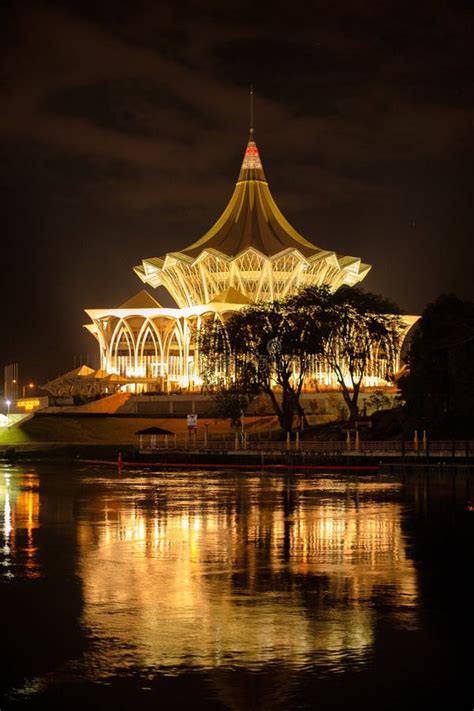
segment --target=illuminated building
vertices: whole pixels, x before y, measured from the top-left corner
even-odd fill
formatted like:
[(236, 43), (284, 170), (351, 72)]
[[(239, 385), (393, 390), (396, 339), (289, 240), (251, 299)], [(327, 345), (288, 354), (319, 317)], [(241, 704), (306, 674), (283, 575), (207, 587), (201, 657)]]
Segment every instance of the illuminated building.
[[(201, 386), (198, 354), (192, 344), (191, 335), (204, 319), (220, 318), (258, 300), (270, 301), (287, 297), (304, 287), (326, 285), (335, 290), (343, 285), (354, 285), (362, 281), (371, 268), (357, 257), (343, 256), (318, 247), (299, 234), (282, 215), (270, 192), (252, 130), (239, 175), (229, 203), (217, 221), (205, 235), (187, 247), (163, 256), (144, 259), (134, 270), (142, 281), (153, 288), (164, 286), (177, 304), (176, 308), (163, 308), (147, 291), (142, 291), (117, 308), (88, 309), (86, 312), (93, 322), (85, 326), (97, 339), (100, 349), (100, 368), (107, 373), (129, 378), (135, 389), (169, 391), (179, 389), (194, 389)], [(386, 384), (386, 363), (374, 363), (365, 385), (378, 386)], [(334, 376), (320, 364), (309, 380), (327, 387), (336, 387)], [(413, 323), (413, 318), (406, 321), (407, 332)]]
[(251, 133), (235, 188), (228, 204), (221, 216), (206, 234), (194, 243), (178, 252), (169, 253), (163, 257), (146, 259), (134, 270), (143, 282), (153, 287), (164, 285), (180, 308), (195, 307), (222, 299), (223, 294), (235, 299), (237, 303), (261, 300), (273, 300), (285, 297), (306, 286), (326, 284), (335, 289), (344, 284), (354, 285), (362, 280), (370, 270), (370, 265), (362, 264), (360, 258), (343, 256), (319, 248), (300, 235), (287, 221), (278, 208), (271, 194), (255, 142)]

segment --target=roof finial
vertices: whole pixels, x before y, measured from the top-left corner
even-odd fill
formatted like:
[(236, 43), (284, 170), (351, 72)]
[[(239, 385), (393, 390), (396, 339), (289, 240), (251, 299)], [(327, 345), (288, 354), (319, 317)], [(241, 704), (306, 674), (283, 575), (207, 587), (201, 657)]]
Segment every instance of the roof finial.
[(250, 132), (252, 135), (254, 131), (253, 124), (254, 115), (253, 98), (253, 86), (251, 83), (250, 88)]

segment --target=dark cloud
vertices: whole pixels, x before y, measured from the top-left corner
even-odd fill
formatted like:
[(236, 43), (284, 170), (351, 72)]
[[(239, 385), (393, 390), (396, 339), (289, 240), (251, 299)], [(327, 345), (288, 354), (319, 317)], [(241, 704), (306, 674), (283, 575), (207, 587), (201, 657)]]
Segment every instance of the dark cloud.
[(220, 3), (87, 0), (25, 3), (21, 0), (4, 4), (1, 17), (0, 120), (4, 286), (11, 305), (4, 314), (2, 361), (18, 359), (25, 377), (45, 378), (73, 365), (73, 353), (95, 352), (94, 342), (82, 328), (84, 307), (118, 305), (142, 286), (130, 268), (141, 260), (190, 243), (208, 228), (224, 208), (237, 174), (248, 130), (248, 84), (254, 82), (257, 137), (268, 179), (280, 207), (296, 228), (320, 246), (360, 256), (374, 267), (365, 285), (395, 299), (414, 312), (443, 290), (474, 297), (468, 265), (472, 257), (471, 183), (473, 98), (471, 41), (474, 17), (470, 3), (369, 1), (293, 3)]

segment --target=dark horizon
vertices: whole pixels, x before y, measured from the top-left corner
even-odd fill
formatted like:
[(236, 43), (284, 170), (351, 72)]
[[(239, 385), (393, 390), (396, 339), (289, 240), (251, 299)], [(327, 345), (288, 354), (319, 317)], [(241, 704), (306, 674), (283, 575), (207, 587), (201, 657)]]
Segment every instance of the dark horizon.
[[(20, 362), (20, 383), (44, 381), (74, 367), (74, 356), (98, 355), (96, 342), (81, 325), (88, 322), (84, 308), (117, 306), (144, 287), (131, 268), (143, 260), (190, 244), (206, 232), (224, 209), (238, 174), (249, 130), (249, 84), (254, 84), (256, 138), (271, 191), (284, 215), (301, 234), (320, 247), (359, 257), (373, 267), (362, 287), (394, 299), (407, 313), (418, 313), (441, 292), (453, 292), (462, 298), (474, 299), (474, 287), (469, 267), (473, 259), (471, 191), (473, 85), (471, 40), (474, 14), (467, 2), (400, 4), (381, 2), (301, 5), (264, 7), (245, 4), (238, 9), (217, 4), (138, 2), (132, 6), (108, 2), (7, 2), (0, 12), (2, 38), (0, 140), (3, 163), (4, 287), (5, 301), (1, 363)], [(166, 303), (161, 292), (148, 289), (158, 300)]]

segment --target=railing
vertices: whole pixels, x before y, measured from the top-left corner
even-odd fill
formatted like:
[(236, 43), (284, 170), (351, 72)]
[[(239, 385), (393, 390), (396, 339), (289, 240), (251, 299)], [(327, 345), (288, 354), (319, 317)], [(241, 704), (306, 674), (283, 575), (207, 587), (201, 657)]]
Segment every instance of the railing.
[(423, 457), (472, 457), (474, 453), (474, 440), (428, 440), (421, 442), (402, 440), (359, 441), (352, 439), (351, 441), (341, 440), (334, 441), (301, 439), (283, 441), (265, 440), (251, 440), (241, 436), (231, 439), (216, 439), (196, 437), (187, 435), (156, 437), (155, 441), (146, 444), (139, 449), (143, 452), (151, 452), (159, 450), (185, 450), (203, 452), (219, 452), (240, 451), (269, 453), (286, 452), (296, 452), (326, 455), (408, 456)]

